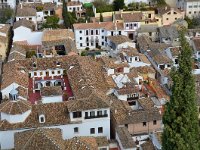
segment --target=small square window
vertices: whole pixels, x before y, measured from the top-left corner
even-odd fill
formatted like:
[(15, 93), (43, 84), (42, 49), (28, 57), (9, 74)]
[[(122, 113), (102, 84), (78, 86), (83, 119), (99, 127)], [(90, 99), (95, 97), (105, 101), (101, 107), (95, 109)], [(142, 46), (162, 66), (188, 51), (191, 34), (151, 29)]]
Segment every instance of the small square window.
[(95, 111), (91, 111), (90, 114), (90, 116), (95, 116)]
[(143, 122), (143, 126), (146, 126), (146, 122)]
[(101, 31), (104, 32), (104, 30)]
[(78, 127), (75, 127), (74, 129), (74, 133), (78, 133), (79, 132)]
[(97, 115), (100, 116), (102, 116), (102, 111), (97, 111)]
[(157, 123), (157, 121), (155, 119), (153, 122), (153, 125), (156, 125)]
[(104, 110), (104, 115), (107, 115), (107, 110)]
[(98, 127), (98, 133), (103, 133), (103, 127)]
[(95, 134), (95, 128), (90, 128), (90, 134)]

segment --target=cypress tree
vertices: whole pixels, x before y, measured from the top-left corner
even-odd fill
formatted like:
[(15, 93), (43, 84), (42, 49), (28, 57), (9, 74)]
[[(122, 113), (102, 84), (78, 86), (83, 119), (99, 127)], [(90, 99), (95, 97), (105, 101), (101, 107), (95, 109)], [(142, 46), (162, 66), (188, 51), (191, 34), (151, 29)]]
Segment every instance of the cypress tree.
[(199, 150), (199, 135), (198, 114), (196, 101), (195, 90), (195, 85), (194, 78), (192, 72), (192, 51), (189, 45), (184, 36), (184, 32), (182, 30), (180, 33), (180, 39), (182, 48), (181, 53), (179, 57), (179, 69), (173, 69), (171, 74), (173, 82), (172, 93), (170, 100), (166, 105), (165, 113), (163, 117), (164, 129), (162, 137), (162, 150)]
[(100, 15), (100, 22), (103, 22), (103, 17), (101, 12)]
[(67, 2), (66, 4), (65, 0), (63, 0), (63, 5), (62, 14), (64, 22), (65, 27), (67, 28), (71, 28), (70, 14), (69, 13), (67, 9)]

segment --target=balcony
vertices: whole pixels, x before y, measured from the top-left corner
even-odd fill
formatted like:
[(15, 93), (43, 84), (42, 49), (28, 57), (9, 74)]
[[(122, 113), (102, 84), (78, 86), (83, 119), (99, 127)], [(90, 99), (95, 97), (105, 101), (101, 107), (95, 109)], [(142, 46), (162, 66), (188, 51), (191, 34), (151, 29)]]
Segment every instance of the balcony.
[(104, 114), (104, 115), (91, 116), (85, 116), (85, 119), (90, 119), (99, 118), (103, 118), (108, 117), (108, 114)]

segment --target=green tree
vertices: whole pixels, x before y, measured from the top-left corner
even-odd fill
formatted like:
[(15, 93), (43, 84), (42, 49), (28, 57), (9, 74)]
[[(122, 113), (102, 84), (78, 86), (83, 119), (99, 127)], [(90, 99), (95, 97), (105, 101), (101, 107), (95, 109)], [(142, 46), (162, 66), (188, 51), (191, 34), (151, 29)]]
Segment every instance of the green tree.
[(103, 17), (101, 12), (100, 15), (100, 22), (103, 22)]
[(172, 93), (170, 100), (166, 105), (165, 113), (163, 117), (164, 129), (162, 139), (162, 150), (199, 150), (199, 134), (198, 115), (196, 103), (194, 78), (192, 72), (192, 51), (184, 36), (184, 32), (182, 30), (180, 33), (180, 39), (182, 48), (181, 53), (179, 57), (179, 68), (173, 70), (171, 75), (173, 80)]
[(165, 0), (152, 0), (152, 2), (153, 2), (160, 6), (165, 6), (166, 4)]
[(6, 23), (7, 20), (11, 19), (12, 15), (13, 17), (13, 11), (14, 13), (13, 9), (9, 8), (4, 8), (0, 9), (0, 23), (4, 23), (2, 24)]
[(59, 21), (59, 17), (56, 15), (52, 16), (48, 16), (45, 23), (42, 25), (42, 28), (54, 28), (54, 29), (59, 27), (58, 23)]
[(95, 5), (96, 11), (97, 13), (106, 12), (114, 11), (113, 10), (113, 6), (110, 4), (109, 4), (107, 0), (94, 0), (93, 3), (94, 7)]
[(117, 11), (120, 9), (123, 9), (125, 5), (124, 0), (114, 0), (113, 3), (114, 10)]
[(67, 2), (66, 4), (65, 0), (63, 0), (63, 5), (62, 14), (64, 22), (64, 24), (66, 28), (71, 28), (72, 27), (70, 15), (67, 9)]

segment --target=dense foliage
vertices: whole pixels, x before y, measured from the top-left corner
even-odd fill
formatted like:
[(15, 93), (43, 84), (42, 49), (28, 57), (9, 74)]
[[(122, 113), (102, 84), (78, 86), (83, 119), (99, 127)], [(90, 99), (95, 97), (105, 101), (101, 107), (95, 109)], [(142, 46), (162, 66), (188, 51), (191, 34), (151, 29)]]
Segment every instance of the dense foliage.
[(5, 22), (12, 18), (13, 14), (13, 10), (9, 8), (2, 8), (4, 9), (0, 9), (0, 23), (3, 23), (1, 24), (7, 23)]
[(124, 0), (114, 0), (113, 3), (113, 7), (115, 11), (117, 11), (124, 8), (125, 5)]
[(189, 45), (184, 36), (183, 30), (180, 34), (180, 39), (182, 48), (181, 53), (179, 57), (179, 68), (175, 70), (175, 68), (172, 72), (173, 85), (172, 90), (172, 95), (170, 99), (170, 102), (166, 104), (166, 109), (163, 117), (164, 129), (162, 140), (162, 149), (165, 150), (199, 150), (199, 134), (198, 115), (196, 103), (195, 88), (194, 78), (192, 72), (192, 51)]
[(97, 13), (106, 12), (108, 12), (113, 11), (113, 7), (111, 3), (110, 5), (107, 0), (94, 0), (93, 3), (94, 7), (95, 5), (96, 11)]
[(56, 15), (52, 16), (48, 16), (45, 23), (42, 25), (42, 28), (53, 28), (54, 29), (59, 28), (58, 21), (59, 23), (59, 17)]

